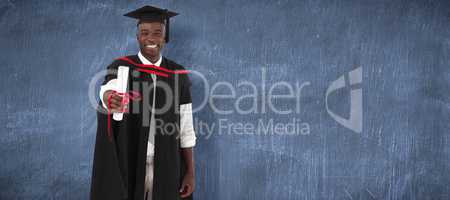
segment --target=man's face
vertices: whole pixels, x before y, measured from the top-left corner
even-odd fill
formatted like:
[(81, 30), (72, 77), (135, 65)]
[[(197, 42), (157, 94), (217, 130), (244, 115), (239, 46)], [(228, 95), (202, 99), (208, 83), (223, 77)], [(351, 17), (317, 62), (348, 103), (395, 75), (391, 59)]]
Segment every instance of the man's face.
[(150, 58), (151, 61), (154, 62), (159, 59), (160, 51), (164, 47), (165, 37), (165, 29), (164, 25), (160, 22), (141, 22), (138, 27), (137, 39), (142, 53), (145, 57)]

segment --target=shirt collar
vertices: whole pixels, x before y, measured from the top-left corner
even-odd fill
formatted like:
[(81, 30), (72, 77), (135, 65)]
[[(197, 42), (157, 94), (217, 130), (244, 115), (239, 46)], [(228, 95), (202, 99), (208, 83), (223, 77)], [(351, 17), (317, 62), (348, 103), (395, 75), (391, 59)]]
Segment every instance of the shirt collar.
[(146, 58), (142, 55), (141, 51), (139, 51), (138, 56), (140, 60), (143, 64), (151, 64), (159, 67), (161, 64), (162, 60), (162, 56), (160, 54), (158, 61), (155, 63), (153, 63)]

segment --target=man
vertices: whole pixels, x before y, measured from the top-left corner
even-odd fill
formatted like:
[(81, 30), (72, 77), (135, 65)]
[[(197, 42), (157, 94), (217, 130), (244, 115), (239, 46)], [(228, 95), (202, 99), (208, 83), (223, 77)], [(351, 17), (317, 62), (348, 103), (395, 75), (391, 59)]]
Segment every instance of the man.
[[(139, 54), (123, 57), (116, 60), (107, 67), (112, 72), (107, 74), (100, 90), (100, 98), (98, 115), (98, 125), (93, 167), (91, 189), (91, 199), (108, 200), (122, 199), (133, 200), (174, 200), (184, 198), (192, 198), (192, 193), (194, 189), (194, 170), (193, 149), (196, 139), (192, 122), (192, 111), (190, 91), (190, 81), (183, 67), (167, 58), (161, 56), (161, 50), (169, 38), (169, 18), (177, 15), (177, 13), (150, 6), (145, 6), (124, 15), (138, 19), (137, 32), (137, 39), (140, 49)], [(121, 66), (127, 68), (129, 73), (125, 75), (126, 82), (119, 80)], [(126, 92), (117, 92), (121, 84), (127, 88)], [(123, 118), (117, 119), (111, 115), (121, 114)]]

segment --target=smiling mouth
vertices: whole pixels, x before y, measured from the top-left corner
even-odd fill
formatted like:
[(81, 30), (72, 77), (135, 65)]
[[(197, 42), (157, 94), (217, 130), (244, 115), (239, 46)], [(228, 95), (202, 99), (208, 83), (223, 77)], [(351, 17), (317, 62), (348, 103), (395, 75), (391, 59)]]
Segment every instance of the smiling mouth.
[(157, 48), (157, 45), (153, 44), (155, 45), (147, 45), (145, 46), (146, 48), (155, 49)]

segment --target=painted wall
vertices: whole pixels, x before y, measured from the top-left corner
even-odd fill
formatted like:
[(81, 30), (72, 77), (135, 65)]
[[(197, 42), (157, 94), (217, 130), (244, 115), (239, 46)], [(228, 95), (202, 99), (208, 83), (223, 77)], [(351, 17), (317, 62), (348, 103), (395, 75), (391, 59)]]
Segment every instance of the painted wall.
[[(192, 76), (196, 127), (198, 140), (195, 153), (197, 186), (195, 196), (199, 199), (417, 199), (450, 199), (450, 87), (450, 34), (449, 1), (424, 1), (417, 0), (391, 1), (350, 0), (342, 1), (321, 0), (303, 1), (222, 1), (198, 0), (194, 1), (156, 1), (151, 4), (172, 9), (180, 13), (172, 22), (171, 40), (163, 54), (197, 73)], [(148, 2), (108, 1), (23, 1), (5, 0), (0, 2), (1, 90), (0, 184), (0, 199), (88, 199), (96, 125), (95, 111), (90, 102), (90, 82), (116, 57), (137, 53), (135, 22), (121, 15)], [(231, 94), (230, 86), (235, 89), (235, 97), (230, 99), (216, 98), (218, 94)], [(270, 108), (270, 103), (278, 110), (292, 110), (290, 114), (281, 114)], [(269, 100), (271, 93), (289, 96)], [(96, 94), (99, 82), (94, 82), (92, 94)], [(216, 110), (232, 110), (231, 114), (220, 114)], [(235, 104), (242, 110), (254, 110), (247, 114), (240, 113)], [(345, 128), (343, 120), (354, 116)]]

